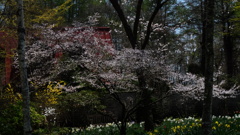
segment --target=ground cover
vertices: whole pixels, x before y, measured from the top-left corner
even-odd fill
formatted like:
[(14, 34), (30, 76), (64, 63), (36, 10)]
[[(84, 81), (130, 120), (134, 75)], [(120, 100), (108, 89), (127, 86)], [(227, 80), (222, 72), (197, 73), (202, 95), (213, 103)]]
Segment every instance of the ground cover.
[[(201, 126), (202, 126), (200, 118), (190, 117), (186, 118), (165, 118), (161, 125), (157, 125), (154, 131), (150, 132), (144, 132), (143, 127), (143, 123), (138, 124), (133, 122), (129, 122), (128, 125), (127, 134), (130, 135), (196, 135), (201, 134)], [(236, 114), (233, 116), (213, 116), (213, 121), (212, 125), (213, 135), (240, 135), (240, 114)], [(99, 125), (91, 125), (85, 129), (83, 130), (76, 128), (72, 129), (73, 134), (76, 135), (97, 135), (95, 134), (102, 135), (114, 135), (119, 134), (119, 131), (115, 123), (108, 123), (107, 124)]]

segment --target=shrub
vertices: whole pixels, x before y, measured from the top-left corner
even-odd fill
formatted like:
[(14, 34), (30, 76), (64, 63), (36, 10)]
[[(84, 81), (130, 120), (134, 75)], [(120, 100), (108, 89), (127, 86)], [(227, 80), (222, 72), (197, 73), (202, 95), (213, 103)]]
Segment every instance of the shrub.
[[(5, 109), (1, 112), (0, 113), (0, 122), (1, 120), (0, 127), (0, 131), (1, 135), (19, 135), (23, 134), (23, 121), (22, 106), (22, 102), (19, 101), (19, 102), (10, 105)], [(36, 112), (36, 110), (32, 107), (31, 106), (30, 110), (32, 121), (32, 125), (33, 129), (38, 129), (36, 128), (44, 127), (46, 123), (45, 118), (46, 117)]]
[(92, 112), (94, 107), (98, 107), (98, 108), (102, 107), (101, 102), (100, 104), (98, 93), (94, 91), (88, 90), (82, 90), (78, 92), (69, 93), (65, 93), (61, 95), (56, 106), (57, 118), (58, 124), (60, 124), (60, 126), (67, 126), (84, 127), (88, 125), (89, 125), (89, 121), (86, 115)]

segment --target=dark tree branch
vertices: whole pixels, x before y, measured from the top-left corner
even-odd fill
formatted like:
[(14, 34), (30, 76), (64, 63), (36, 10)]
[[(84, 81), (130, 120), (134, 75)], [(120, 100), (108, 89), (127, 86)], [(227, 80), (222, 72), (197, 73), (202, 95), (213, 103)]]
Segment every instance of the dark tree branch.
[(160, 0), (157, 4), (157, 5), (152, 14), (150, 18), (147, 26), (147, 30), (143, 44), (141, 45), (141, 49), (144, 50), (149, 42), (150, 36), (152, 29), (151, 31), (151, 26), (153, 22), (155, 17), (159, 11), (162, 7), (162, 6), (166, 4), (169, 0), (165, 0), (163, 3), (162, 0)]
[(141, 9), (143, 1), (144, 0), (139, 0), (137, 6), (136, 11), (136, 15), (134, 24), (133, 28), (134, 26), (133, 31), (133, 35), (136, 42), (137, 40), (137, 35), (139, 23), (141, 13)]
[(122, 9), (121, 8), (117, 0), (111, 0), (109, 1), (113, 4), (112, 5), (116, 11), (121, 21), (126, 33), (129, 40), (133, 49), (135, 49), (136, 45), (136, 40), (133, 39), (135, 39), (131, 28), (127, 21)]

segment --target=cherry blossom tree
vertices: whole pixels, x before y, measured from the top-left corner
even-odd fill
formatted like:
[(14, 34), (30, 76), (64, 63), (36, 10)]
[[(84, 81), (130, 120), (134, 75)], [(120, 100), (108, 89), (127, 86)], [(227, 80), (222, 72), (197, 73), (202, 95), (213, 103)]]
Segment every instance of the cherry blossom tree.
[[(118, 16), (121, 21), (123, 27), (130, 43), (133, 50), (134, 49), (139, 49), (143, 50), (148, 46), (150, 39), (151, 34), (152, 32), (152, 28), (153, 22), (160, 9), (170, 0), (159, 0), (155, 2), (153, 2), (153, 7), (151, 11), (150, 18), (147, 19), (147, 25), (143, 26), (147, 29), (146, 30), (144, 34), (140, 35), (141, 32), (140, 27), (140, 19), (142, 14), (141, 12), (143, 8), (143, 0), (135, 1), (129, 2), (131, 1), (120, 1), (110, 0), (110, 1)], [(150, 103), (151, 101), (151, 93), (148, 89), (146, 85), (147, 85), (147, 81), (144, 75), (146, 75), (145, 70), (141, 67), (136, 70), (136, 71), (138, 78), (139, 84), (139, 88), (143, 91), (142, 98), (145, 99), (142, 106), (138, 108), (142, 115), (145, 122), (145, 130), (150, 131), (154, 129), (154, 126), (151, 109), (152, 110)], [(131, 26), (131, 21), (128, 21), (129, 19), (131, 20), (132, 17), (126, 17), (126, 12), (124, 12), (124, 7), (126, 7), (126, 5), (131, 5), (132, 3), (136, 9), (136, 10), (133, 14), (133, 23)], [(140, 42), (138, 42), (142, 40), (144, 41)]]
[[(29, 76), (29, 80), (35, 83), (45, 83), (51, 80), (52, 81), (60, 79), (62, 75), (69, 76), (71, 80), (68, 85), (64, 89), (67, 91), (77, 91), (75, 90), (82, 86), (74, 86), (74, 84), (78, 84), (83, 82), (100, 89), (103, 88), (122, 106), (122, 125), (120, 127), (122, 133), (126, 132), (126, 123), (129, 118), (136, 110), (136, 109), (143, 101), (140, 95), (144, 94), (139, 90), (138, 83), (138, 76), (135, 71), (141, 68), (149, 71), (144, 77), (155, 78), (159, 77), (164, 73), (162, 70), (165, 62), (161, 50), (146, 50), (144, 51), (135, 49), (124, 49), (121, 51), (116, 51), (108, 40), (99, 38), (97, 37), (97, 33), (94, 28), (81, 25), (81, 27), (77, 27), (57, 29), (37, 26), (37, 29), (41, 29), (41, 33), (38, 35), (30, 36), (28, 42), (26, 59), (28, 60)], [(122, 92), (137, 92), (137, 97), (132, 100), (137, 100), (131, 105), (127, 104), (128, 99), (124, 99), (120, 96)], [(147, 85), (148, 89), (153, 89), (151, 85)], [(69, 71), (73, 72), (72, 74), (68, 74)], [(157, 60), (162, 57), (162, 61)]]
[[(160, 45), (159, 49), (149, 49), (143, 50), (124, 48), (120, 51), (115, 50), (112, 44), (106, 39), (101, 39), (96, 36), (96, 29), (81, 24), (79, 27), (73, 27), (57, 29), (55, 28), (37, 27), (38, 29), (42, 29), (38, 37), (34, 36), (29, 37), (26, 56), (30, 73), (29, 80), (38, 83), (45, 83), (49, 81), (61, 80), (63, 76), (70, 80), (64, 88), (67, 91), (73, 92), (82, 87), (80, 84), (84, 83), (100, 89), (105, 89), (104, 93), (110, 94), (112, 98), (118, 102), (121, 108), (121, 124), (118, 123), (115, 114), (105, 113), (104, 110), (97, 110), (102, 114), (110, 116), (118, 126), (122, 134), (126, 134), (126, 123), (132, 115), (136, 112), (137, 108), (145, 102), (141, 95), (144, 93), (139, 86), (140, 81), (138, 71), (140, 69), (145, 70), (144, 77), (146, 78), (145, 85), (151, 95), (155, 91), (159, 91), (151, 83), (152, 81), (159, 83), (162, 81), (166, 82), (170, 86), (171, 90), (158, 99), (160, 100), (171, 93), (179, 93), (184, 96), (199, 100), (203, 100), (204, 79), (195, 75), (188, 73), (187, 74), (173, 70), (174, 64), (170, 65), (166, 58), (165, 52), (168, 45)], [(221, 86), (222, 83), (214, 85), (214, 97), (223, 98), (233, 97), (237, 95), (237, 85), (228, 91), (224, 90)], [(125, 92), (132, 92), (136, 93), (135, 98), (124, 98), (120, 95)], [(152, 101), (147, 104), (152, 105)]]

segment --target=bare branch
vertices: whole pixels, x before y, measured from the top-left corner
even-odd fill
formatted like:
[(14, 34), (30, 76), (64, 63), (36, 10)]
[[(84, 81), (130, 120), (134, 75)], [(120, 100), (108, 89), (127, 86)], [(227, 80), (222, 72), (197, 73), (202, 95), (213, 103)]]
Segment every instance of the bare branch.
[(161, 1), (157, 3), (157, 5), (152, 14), (150, 18), (147, 26), (147, 30), (145, 38), (143, 44), (142, 43), (141, 48), (143, 51), (146, 47), (149, 41), (150, 36), (151, 32), (151, 26), (154, 20), (154, 19), (158, 12), (169, 0), (164, 0), (166, 1), (162, 2)]
[(139, 23), (139, 21), (141, 13), (141, 9), (143, 1), (144, 0), (139, 0), (137, 6), (136, 11), (136, 15), (134, 25), (133, 31), (133, 35), (136, 41), (137, 41), (137, 35)]
[(119, 17), (121, 21), (126, 32), (128, 38), (130, 42), (133, 49), (135, 49), (136, 45), (136, 40), (133, 39), (135, 39), (133, 34), (132, 29), (128, 23), (124, 14), (124, 13), (117, 0), (110, 0), (110, 2), (111, 2)]

